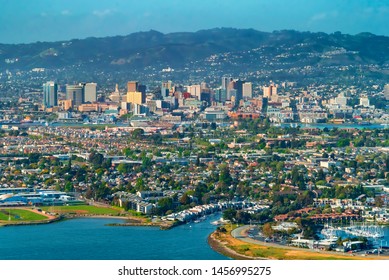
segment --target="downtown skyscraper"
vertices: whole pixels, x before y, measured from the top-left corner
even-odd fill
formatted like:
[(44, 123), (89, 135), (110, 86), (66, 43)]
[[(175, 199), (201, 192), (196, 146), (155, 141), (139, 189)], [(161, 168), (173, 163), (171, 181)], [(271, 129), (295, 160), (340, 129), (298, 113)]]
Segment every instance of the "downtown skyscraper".
[(43, 106), (46, 108), (50, 108), (58, 105), (58, 87), (57, 83), (53, 82), (54, 81), (50, 81), (43, 84)]

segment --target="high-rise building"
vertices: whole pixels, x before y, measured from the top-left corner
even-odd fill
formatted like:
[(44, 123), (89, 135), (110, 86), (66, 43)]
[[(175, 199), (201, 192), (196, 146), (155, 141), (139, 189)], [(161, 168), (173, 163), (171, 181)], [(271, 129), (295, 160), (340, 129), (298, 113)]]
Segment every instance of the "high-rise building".
[(172, 81), (168, 81), (166, 82), (162, 82), (162, 87), (168, 89), (169, 91), (172, 90)]
[(370, 102), (368, 97), (367, 96), (364, 96), (360, 97), (360, 103), (359, 105), (364, 107), (368, 107), (370, 106)]
[(201, 86), (199, 85), (192, 85), (187, 87), (187, 91), (193, 96), (196, 97), (199, 101), (201, 98)]
[(66, 97), (68, 100), (72, 100), (72, 104), (73, 108), (77, 108), (80, 105), (84, 103), (84, 86), (82, 85), (66, 85)]
[(134, 92), (138, 91), (138, 82), (136, 81), (129, 81), (127, 84), (127, 92)]
[[(146, 86), (144, 85), (139, 84), (139, 82), (137, 81), (129, 81), (127, 84), (127, 100), (130, 98), (130, 99), (135, 100), (138, 102), (138, 94), (133, 94), (136, 93), (141, 93), (140, 97), (141, 99), (140, 103), (134, 103), (137, 104), (142, 104), (146, 103)], [(129, 102), (131, 102), (130, 101), (126, 101)]]
[(243, 87), (244, 81), (243, 81), (239, 79), (235, 82), (236, 95), (235, 104), (239, 104), (240, 100), (242, 100), (243, 96)]
[(228, 86), (230, 81), (231, 81), (231, 78), (229, 77), (224, 77), (226, 76), (222, 77), (222, 83), (221, 88), (226, 90)]
[(43, 106), (47, 108), (53, 107), (58, 105), (58, 86), (55, 82), (51, 81), (50, 81), (43, 84)]
[(341, 106), (347, 106), (348, 99), (349, 98), (345, 96), (344, 93), (340, 93), (335, 99), (335, 104), (337, 104)]
[(270, 99), (272, 95), (277, 95), (277, 86), (273, 84), (272, 84), (268, 87), (263, 87), (263, 96), (264, 98), (268, 98)]
[(97, 84), (95, 83), (86, 83), (81, 85), (85, 86), (84, 87), (84, 102), (96, 102), (97, 98), (97, 95), (96, 90)]
[(143, 102), (143, 93), (141, 92), (136, 91), (134, 92), (127, 92), (127, 102), (129, 103), (138, 104), (140, 105), (146, 102)]
[(227, 100), (231, 100), (231, 96), (233, 96), (233, 93), (235, 97), (236, 93), (234, 90), (236, 90), (235, 80), (234, 82), (231, 78), (230, 80), (227, 87)]
[(247, 82), (243, 83), (243, 98), (250, 98), (248, 99), (252, 98), (252, 83), (250, 82)]
[(388, 99), (389, 101), (389, 84), (386, 84), (384, 87), (384, 95), (387, 101)]
[(142, 93), (142, 104), (145, 104), (146, 102), (146, 86), (144, 85), (139, 84), (137, 90), (137, 91)]
[(218, 102), (225, 102), (227, 98), (227, 90), (220, 87), (220, 88), (215, 89), (215, 101)]

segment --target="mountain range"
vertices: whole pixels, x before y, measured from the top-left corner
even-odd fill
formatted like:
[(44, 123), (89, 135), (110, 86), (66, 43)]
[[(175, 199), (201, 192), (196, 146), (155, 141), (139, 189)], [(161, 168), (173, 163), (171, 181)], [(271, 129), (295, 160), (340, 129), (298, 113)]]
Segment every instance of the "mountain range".
[[(56, 69), (76, 65), (81, 67), (97, 69), (114, 69), (129, 68), (141, 70), (147, 67), (171, 67), (178, 68), (207, 66), (222, 69), (230, 67), (240, 67), (254, 71), (259, 68), (268, 69), (292, 69), (296, 67), (312, 67), (372, 65), (385, 68), (389, 63), (389, 37), (376, 35), (369, 33), (362, 33), (355, 35), (349, 35), (338, 32), (330, 34), (323, 33), (301, 32), (290, 30), (263, 32), (251, 29), (217, 28), (192, 32), (184, 32), (164, 34), (154, 30), (135, 33), (125, 36), (78, 39), (56, 42), (39, 42), (27, 44), (0, 44), (0, 70), (10, 69), (29, 70), (36, 67)], [(383, 75), (387, 76), (388, 72), (383, 71)]]

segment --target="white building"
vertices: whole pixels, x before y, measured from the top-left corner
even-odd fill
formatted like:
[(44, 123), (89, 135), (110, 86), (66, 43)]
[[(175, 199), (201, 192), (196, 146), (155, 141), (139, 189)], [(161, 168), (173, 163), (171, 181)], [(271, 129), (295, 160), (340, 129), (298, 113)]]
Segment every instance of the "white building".
[(84, 86), (84, 102), (96, 102), (97, 100), (97, 95), (96, 90), (97, 84), (95, 83), (86, 83)]
[(367, 107), (371, 106), (370, 105), (369, 98), (365, 96), (366, 97), (361, 97), (360, 100), (360, 106)]
[(252, 83), (250, 82), (245, 82), (244, 84), (243, 82), (242, 89), (242, 94), (243, 98), (252, 98)]

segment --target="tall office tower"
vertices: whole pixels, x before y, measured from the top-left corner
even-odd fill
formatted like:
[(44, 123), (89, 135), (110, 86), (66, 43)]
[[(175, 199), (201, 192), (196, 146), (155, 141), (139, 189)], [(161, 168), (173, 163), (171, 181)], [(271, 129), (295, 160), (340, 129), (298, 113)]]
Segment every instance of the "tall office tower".
[(387, 101), (388, 99), (389, 101), (389, 84), (386, 84), (384, 88), (384, 95)]
[(162, 87), (168, 89), (170, 91), (172, 88), (172, 81), (168, 81), (166, 82), (162, 82)]
[(138, 97), (135, 98), (134, 96), (138, 96), (137, 95), (129, 94), (130, 93), (141, 93), (141, 102), (135, 104), (142, 104), (146, 103), (146, 86), (144, 85), (139, 84), (139, 82), (137, 81), (129, 81), (127, 84), (127, 99), (131, 96), (138, 100)]
[(227, 98), (226, 93), (226, 89), (222, 89), (221, 87), (216, 89), (215, 90), (215, 95), (214, 93), (215, 99), (215, 101), (218, 102), (225, 102)]
[(200, 87), (201, 91), (208, 90), (208, 86), (206, 82), (201, 82)]
[(271, 94), (273, 95), (277, 95), (278, 93), (277, 89), (278, 89), (277, 85), (273, 85), (275, 84), (271, 85)]
[[(227, 100), (231, 100), (232, 92), (232, 91), (236, 90), (236, 88), (235, 81), (231, 80), (230, 80), (227, 87)], [(234, 94), (236, 94), (235, 91)]]
[(189, 86), (188, 85), (187, 90), (191, 95), (195, 97), (199, 100), (201, 99), (201, 86), (199, 85), (191, 85), (193, 86)]
[(169, 96), (169, 91), (170, 93), (169, 89), (162, 86), (161, 89), (161, 95), (163, 99)]
[(227, 98), (227, 89), (221, 89), (220, 96), (220, 102), (226, 102)]
[(345, 96), (344, 93), (340, 93), (335, 99), (335, 103), (341, 106), (347, 106), (348, 99), (349, 98)]
[(84, 89), (84, 102), (96, 102), (97, 98), (97, 95), (96, 90), (97, 84), (95, 83), (85, 83), (84, 85), (83, 83)]
[(229, 83), (231, 79), (230, 77), (224, 77), (226, 76), (222, 77), (222, 86), (221, 84), (222, 89), (227, 89)]
[(142, 93), (142, 104), (145, 104), (146, 102), (146, 86), (144, 85), (138, 84), (138, 86), (137, 91)]
[(72, 104), (73, 108), (77, 108), (80, 105), (84, 103), (84, 86), (82, 85), (66, 85), (66, 97), (68, 100), (72, 100)]
[(263, 96), (264, 98), (268, 98), (270, 99), (272, 95), (277, 95), (277, 86), (273, 84), (272, 83), (269, 87), (265, 87), (264, 85), (263, 90)]
[(360, 97), (360, 101), (359, 105), (364, 107), (368, 107), (370, 106), (370, 102), (368, 97), (366, 96), (362, 96)]
[(263, 97), (266, 98), (270, 98), (271, 96), (271, 87), (268, 87), (264, 86), (263, 89)]
[(127, 92), (127, 102), (130, 103), (141, 105), (146, 102), (143, 102), (143, 93), (141, 92), (135, 91), (133, 92)]
[(227, 100), (236, 101), (237, 91), (236, 89), (230, 89), (228, 92)]
[(58, 86), (55, 82), (51, 81), (50, 81), (43, 84), (43, 103), (44, 107), (48, 108), (59, 105), (58, 104)]
[(243, 81), (239, 79), (235, 82), (235, 88), (237, 92), (236, 93), (236, 98), (235, 102), (237, 102), (234, 104), (239, 104), (240, 101), (243, 97), (243, 87), (244, 81)]
[(129, 81), (127, 84), (127, 92), (134, 92), (138, 91), (138, 82), (136, 81)]
[(252, 83), (250, 82), (245, 82), (243, 85), (243, 98), (246, 98), (251, 99), (252, 97)]

